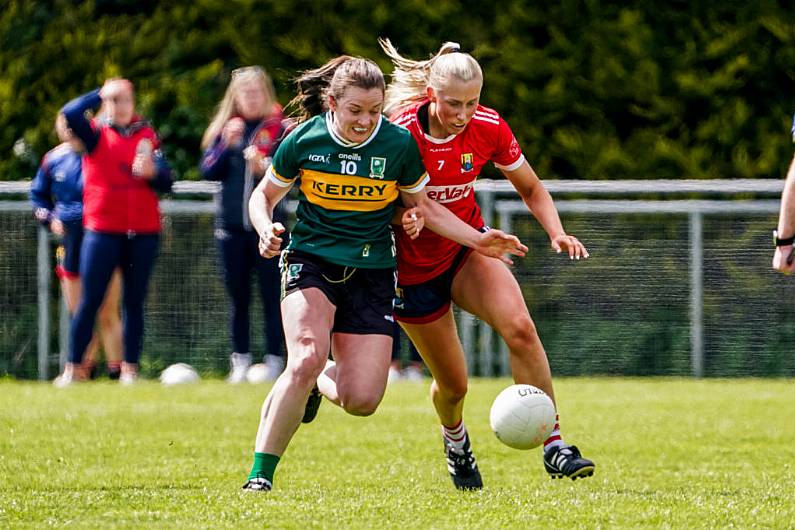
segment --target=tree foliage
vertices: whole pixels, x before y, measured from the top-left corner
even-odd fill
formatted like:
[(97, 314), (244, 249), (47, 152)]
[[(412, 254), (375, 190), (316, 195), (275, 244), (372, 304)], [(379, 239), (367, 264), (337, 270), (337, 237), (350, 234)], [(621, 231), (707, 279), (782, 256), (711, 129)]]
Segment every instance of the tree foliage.
[(391, 68), (375, 39), (387, 35), (408, 57), (425, 58), (445, 40), (457, 41), (480, 61), (486, 74), (482, 102), (498, 110), (511, 124), (527, 156), (542, 177), (584, 179), (645, 178), (780, 178), (790, 157), (789, 126), (794, 106), (792, 88), (795, 77), (795, 16), (784, 2), (641, 1), (630, 3), (595, 0), (566, 0), (540, 3), (509, 0), (500, 4), (451, 0), (372, 3), (364, 0), (265, 1), (179, 0), (97, 0), (84, 2), (8, 0), (0, 15), (0, 179), (30, 178), (41, 155), (56, 141), (51, 127), (57, 110), (67, 100), (100, 85), (106, 77), (125, 76), (136, 82), (140, 111), (153, 121), (181, 178), (197, 178), (198, 142), (235, 66), (260, 63), (273, 74), (281, 102), (290, 100), (294, 74), (343, 53), (374, 58), (388, 74)]

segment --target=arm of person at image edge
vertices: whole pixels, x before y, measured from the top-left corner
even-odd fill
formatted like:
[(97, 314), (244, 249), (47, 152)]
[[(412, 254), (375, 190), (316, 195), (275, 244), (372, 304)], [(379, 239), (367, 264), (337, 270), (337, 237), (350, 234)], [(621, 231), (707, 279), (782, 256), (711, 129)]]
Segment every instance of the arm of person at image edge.
[[(74, 99), (65, 105), (62, 110), (68, 124), (74, 133), (83, 143), (87, 154), (91, 154), (96, 149), (101, 136), (101, 129), (92, 125), (85, 115), (86, 111), (98, 108), (102, 100), (101, 94), (104, 88), (96, 89)], [(173, 183), (172, 171), (162, 152), (157, 139), (153, 146), (153, 155), (150, 160), (135, 161), (141, 164), (138, 171), (134, 171), (135, 176), (148, 180), (149, 185), (158, 192), (165, 193), (171, 190)], [(117, 80), (117, 82), (124, 82), (124, 80)]]
[[(777, 234), (779, 239), (789, 238), (795, 236), (795, 156), (791, 161), (782, 194), (779, 219), (777, 229)], [(772, 264), (773, 269), (788, 275), (795, 271), (795, 260), (792, 259), (793, 249), (793, 244), (776, 246)]]

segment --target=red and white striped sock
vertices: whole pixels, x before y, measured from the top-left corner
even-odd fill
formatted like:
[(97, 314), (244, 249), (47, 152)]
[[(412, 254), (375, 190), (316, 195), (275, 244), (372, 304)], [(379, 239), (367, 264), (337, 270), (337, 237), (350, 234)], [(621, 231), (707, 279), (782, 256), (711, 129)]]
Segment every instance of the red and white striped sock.
[(565, 445), (560, 431), (559, 420), (559, 415), (556, 414), (555, 424), (553, 429), (549, 437), (545, 440), (544, 445), (544, 453), (554, 448), (560, 448)]
[(463, 451), (464, 444), (466, 439), (467, 433), (463, 420), (462, 420), (455, 426), (450, 428), (442, 425), (442, 434), (445, 440), (457, 451)]

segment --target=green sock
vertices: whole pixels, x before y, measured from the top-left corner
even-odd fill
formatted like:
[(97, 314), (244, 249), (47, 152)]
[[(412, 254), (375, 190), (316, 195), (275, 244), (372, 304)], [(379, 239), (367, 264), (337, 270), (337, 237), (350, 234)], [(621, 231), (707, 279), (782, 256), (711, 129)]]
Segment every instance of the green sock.
[(254, 463), (248, 478), (248, 480), (259, 477), (263, 477), (267, 479), (272, 483), (275, 469), (281, 457), (266, 453), (254, 452)]

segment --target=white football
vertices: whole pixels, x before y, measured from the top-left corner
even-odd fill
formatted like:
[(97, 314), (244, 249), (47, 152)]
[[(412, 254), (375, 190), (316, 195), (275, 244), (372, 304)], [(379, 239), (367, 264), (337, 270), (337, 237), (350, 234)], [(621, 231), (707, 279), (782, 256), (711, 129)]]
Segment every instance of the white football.
[(162, 384), (168, 386), (180, 384), (193, 383), (198, 382), (200, 379), (198, 372), (191, 366), (185, 363), (176, 363), (171, 365), (162, 371), (159, 378)]
[(490, 424), (498, 439), (509, 447), (524, 450), (531, 449), (540, 445), (548, 438), (554, 427), (556, 415), (555, 407), (550, 397), (540, 389), (530, 385), (522, 384), (516, 384), (506, 388), (497, 396), (492, 405), (490, 413)]
[(270, 375), (270, 371), (266, 364), (262, 363), (258, 363), (250, 366), (246, 373), (246, 378), (249, 383), (254, 384), (261, 384), (271, 380)]

